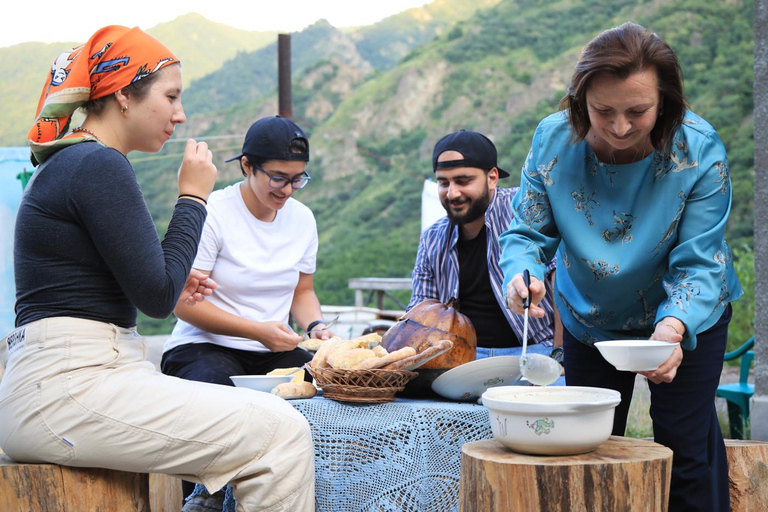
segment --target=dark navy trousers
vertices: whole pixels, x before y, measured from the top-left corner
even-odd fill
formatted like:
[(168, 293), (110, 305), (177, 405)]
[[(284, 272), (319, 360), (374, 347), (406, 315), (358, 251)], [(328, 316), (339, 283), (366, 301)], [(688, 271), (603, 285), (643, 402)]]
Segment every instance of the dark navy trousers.
[[(730, 505), (726, 451), (715, 407), (715, 394), (723, 368), (723, 357), (726, 349), (728, 325), (731, 318), (732, 310), (729, 305), (719, 321), (710, 329), (697, 335), (697, 349), (683, 352), (683, 360), (672, 383), (654, 384), (648, 380), (651, 396), (650, 410), (656, 442), (673, 450), (673, 460), (669, 508), (669, 512), (730, 512)], [(622, 400), (615, 412), (613, 435), (624, 436), (636, 373), (617, 370), (601, 356), (598, 350), (578, 341), (565, 329), (564, 335), (566, 385), (601, 387), (621, 392)]]

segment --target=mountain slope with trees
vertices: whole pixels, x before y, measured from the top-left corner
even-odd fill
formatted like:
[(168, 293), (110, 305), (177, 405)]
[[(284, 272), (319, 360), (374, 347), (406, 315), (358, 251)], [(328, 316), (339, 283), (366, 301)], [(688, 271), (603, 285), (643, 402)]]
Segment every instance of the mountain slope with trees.
[[(734, 200), (727, 233), (746, 283), (750, 279), (753, 212), (753, 0), (745, 0), (557, 0), (489, 0), (462, 11), (463, 0), (441, 0), (355, 31), (339, 31), (323, 20), (292, 36), (294, 115), (311, 137), (310, 185), (295, 195), (316, 214), (320, 239), (316, 287), (323, 304), (352, 304), (353, 294), (346, 284), (350, 277), (409, 277), (419, 240), (421, 192), (424, 180), (433, 176), (430, 161), (433, 144), (446, 133), (463, 127), (486, 133), (499, 147), (499, 164), (513, 174), (501, 184), (515, 187), (537, 122), (557, 109), (582, 46), (602, 30), (632, 19), (666, 38), (681, 59), (689, 105), (717, 129), (729, 153)], [(177, 136), (157, 155), (131, 154), (141, 186), (162, 234), (175, 201), (174, 184), (185, 138), (209, 141), (220, 173), (217, 188), (242, 179), (237, 163), (224, 164), (224, 159), (238, 153), (245, 131), (255, 119), (277, 113), (275, 44), (258, 50), (238, 53), (217, 70), (194, 81), (183, 95), (189, 121), (177, 129)], [(733, 328), (735, 338), (751, 330), (751, 291), (738, 303)], [(169, 323), (142, 319), (144, 333), (167, 331)]]

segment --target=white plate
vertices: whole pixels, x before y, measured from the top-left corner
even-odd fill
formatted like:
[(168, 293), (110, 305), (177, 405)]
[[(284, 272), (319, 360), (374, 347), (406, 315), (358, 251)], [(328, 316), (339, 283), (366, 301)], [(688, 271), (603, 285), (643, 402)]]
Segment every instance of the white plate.
[(232, 380), (236, 387), (243, 387), (263, 392), (270, 393), (273, 388), (279, 384), (289, 382), (293, 379), (293, 375), (240, 375), (238, 376), (230, 376), (231, 381)]
[(455, 400), (473, 400), (481, 396), (490, 387), (515, 385), (521, 378), (518, 356), (496, 356), (469, 362), (447, 371), (435, 379), (432, 384), (432, 389), (438, 394), (443, 397)]

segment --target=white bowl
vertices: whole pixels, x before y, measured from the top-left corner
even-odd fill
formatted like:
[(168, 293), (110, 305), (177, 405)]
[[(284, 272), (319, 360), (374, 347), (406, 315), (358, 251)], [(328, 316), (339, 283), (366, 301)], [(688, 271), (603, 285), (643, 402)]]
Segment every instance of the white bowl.
[(273, 388), (279, 384), (289, 382), (293, 379), (293, 375), (241, 375), (237, 376), (230, 376), (230, 378), (237, 387), (243, 387), (263, 392), (270, 393)]
[(615, 408), (621, 401), (620, 393), (613, 390), (591, 387), (562, 386), (531, 387), (505, 386), (488, 389), (482, 396), (482, 403), (489, 409), (492, 432), (497, 440), (512, 450), (520, 453), (550, 455), (570, 455), (592, 451), (611, 436)]
[(613, 340), (597, 342), (595, 344), (602, 356), (618, 370), (629, 371), (650, 371), (655, 370), (665, 361), (669, 358), (678, 344), (655, 340)]
[(466, 363), (451, 369), (437, 377), (432, 383), (432, 389), (442, 397), (455, 400), (470, 400), (477, 399), (485, 391), (491, 387), (516, 384), (521, 379), (519, 356), (497, 356), (477, 360)]

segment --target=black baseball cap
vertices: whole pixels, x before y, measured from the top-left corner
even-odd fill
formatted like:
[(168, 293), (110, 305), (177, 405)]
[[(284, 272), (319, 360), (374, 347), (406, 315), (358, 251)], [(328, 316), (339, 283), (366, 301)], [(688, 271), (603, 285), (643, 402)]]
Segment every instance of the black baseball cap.
[[(225, 162), (239, 159), (245, 155), (249, 155), (270, 160), (297, 161), (309, 162), (309, 141), (302, 129), (291, 120), (278, 115), (271, 117), (266, 117), (258, 120), (252, 124), (247, 133), (243, 142), (242, 151), (239, 155), (229, 158)], [(294, 153), (289, 151), (291, 142), (296, 139), (303, 139), (306, 143), (307, 151), (302, 153)]]
[[(497, 166), (497, 151), (493, 143), (485, 136), (477, 132), (466, 130), (460, 130), (443, 137), (438, 141), (434, 148), (432, 159), (433, 171), (461, 167), (473, 167), (487, 171), (495, 167), (498, 169), (499, 178), (507, 178), (510, 174)], [(464, 158), (460, 160), (437, 162), (439, 155), (446, 151), (455, 151), (461, 154)]]

